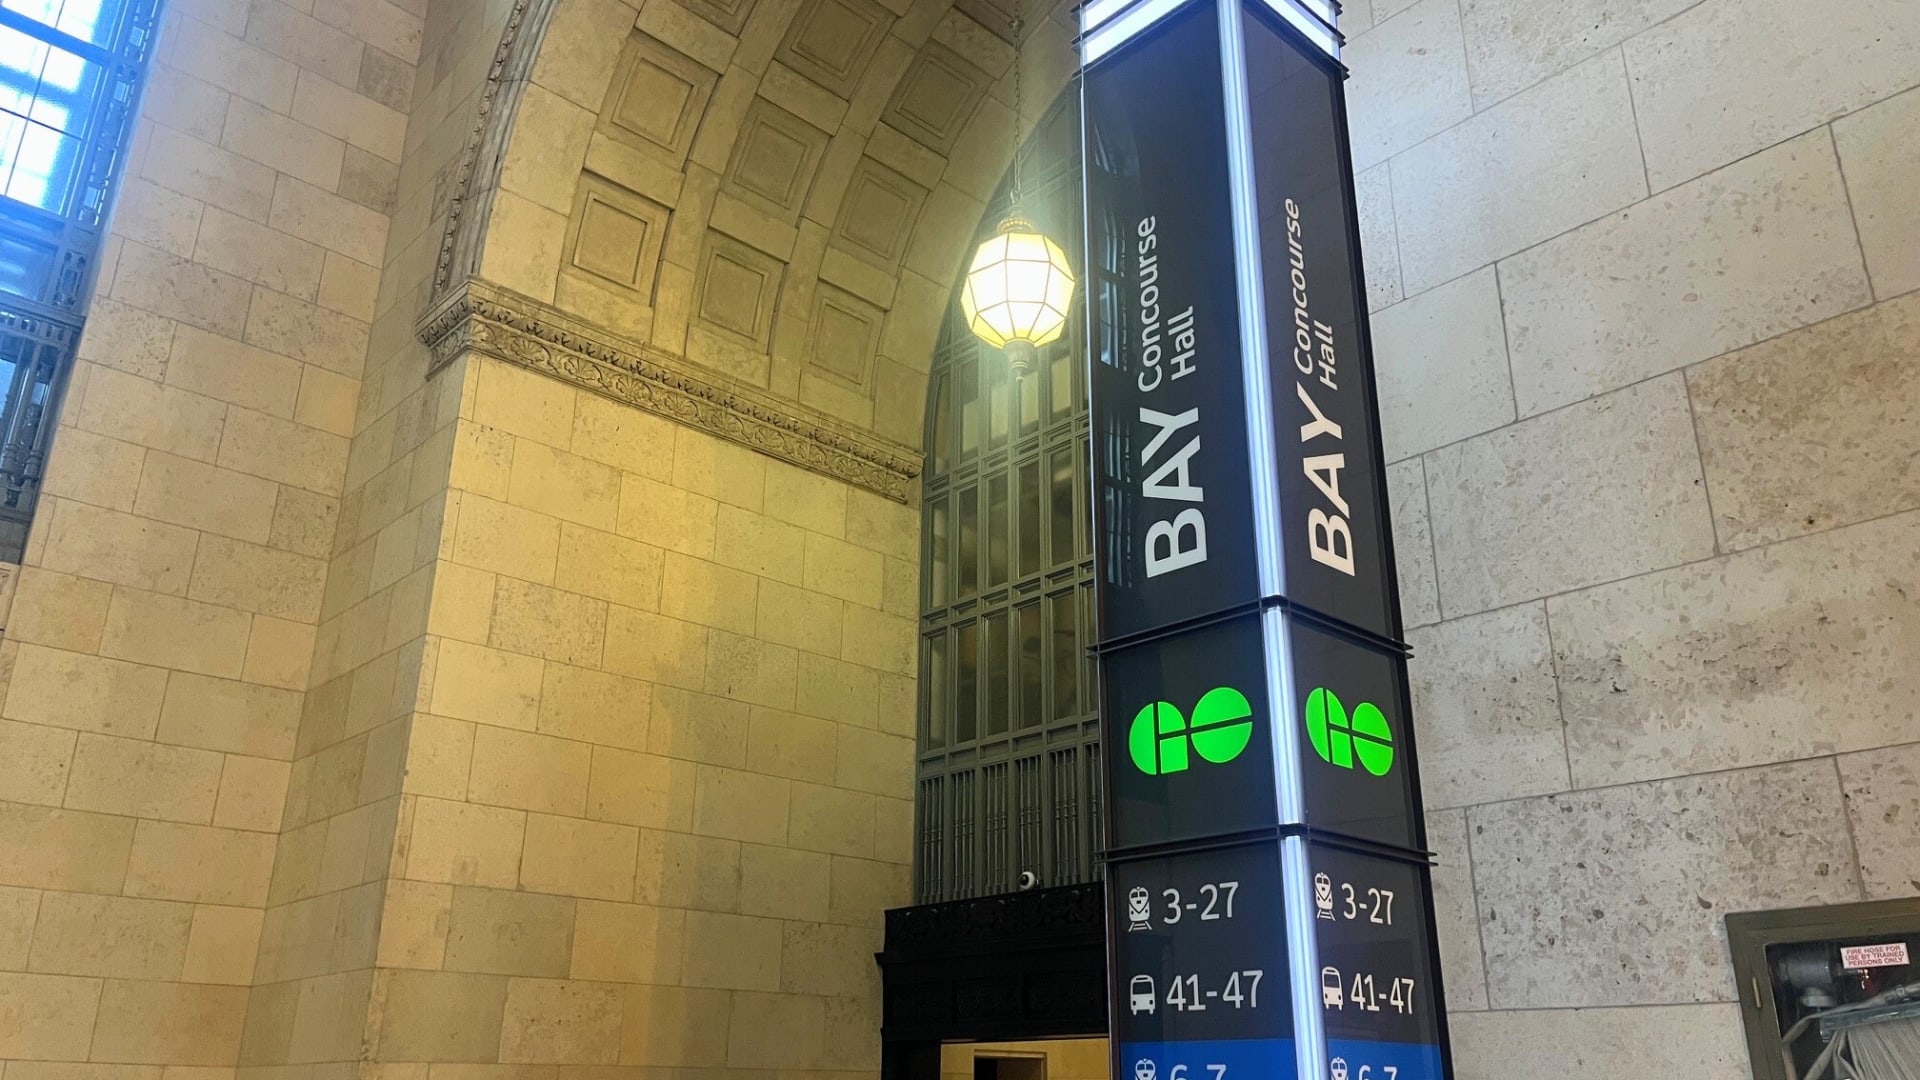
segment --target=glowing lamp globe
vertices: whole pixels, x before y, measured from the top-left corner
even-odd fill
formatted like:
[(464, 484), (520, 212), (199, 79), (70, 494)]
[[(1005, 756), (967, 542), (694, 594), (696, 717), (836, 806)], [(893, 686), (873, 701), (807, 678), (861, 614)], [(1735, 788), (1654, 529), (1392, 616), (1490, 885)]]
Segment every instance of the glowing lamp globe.
[(1018, 215), (1007, 218), (992, 237), (979, 246), (967, 271), (961, 294), (962, 310), (972, 333), (992, 346), (1005, 350), (1016, 378), (1027, 375), (1034, 366), (1038, 348), (1058, 340), (1064, 332), (1076, 282), (1063, 249)]

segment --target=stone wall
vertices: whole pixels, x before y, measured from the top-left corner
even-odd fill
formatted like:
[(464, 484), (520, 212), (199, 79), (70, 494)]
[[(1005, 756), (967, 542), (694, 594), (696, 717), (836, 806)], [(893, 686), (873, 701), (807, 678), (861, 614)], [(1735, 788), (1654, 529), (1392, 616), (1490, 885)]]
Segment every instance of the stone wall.
[(177, 0), (169, 4), (101, 268), (98, 292), (66, 398), (0, 664), (9, 678), (0, 719), (0, 1058), (15, 1077), (84, 1075), (36, 1062), (102, 1062), (231, 1067), (237, 1059), (269, 903), (290, 780), (314, 748), (302, 718), (317, 637), (330, 607), (327, 580), (386, 247), (421, 37), (424, 0)]
[(1920, 449), (1920, 223), (1910, 192), (1920, 166), (1920, 7), (1898, 0), (1816, 9), (1783, 0), (1363, 0), (1348, 5), (1351, 111), (1384, 420), (1431, 830), (1439, 852), (1446, 983), (1461, 1080), (1522, 1075), (1743, 1077), (1748, 1069), (1721, 919), (1730, 912), (1920, 894), (1919, 610)]

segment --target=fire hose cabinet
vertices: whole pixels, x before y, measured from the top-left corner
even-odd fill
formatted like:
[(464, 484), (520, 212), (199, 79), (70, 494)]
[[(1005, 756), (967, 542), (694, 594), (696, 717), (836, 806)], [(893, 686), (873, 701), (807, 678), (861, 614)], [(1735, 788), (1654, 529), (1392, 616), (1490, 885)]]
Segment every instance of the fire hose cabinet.
[(1920, 1080), (1920, 898), (1728, 915), (1726, 925), (1752, 1068), (1756, 1080)]

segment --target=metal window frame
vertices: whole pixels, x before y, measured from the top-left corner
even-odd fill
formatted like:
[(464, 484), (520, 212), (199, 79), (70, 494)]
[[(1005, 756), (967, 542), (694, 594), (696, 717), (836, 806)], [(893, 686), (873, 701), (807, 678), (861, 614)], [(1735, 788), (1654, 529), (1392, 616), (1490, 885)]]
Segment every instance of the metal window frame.
[[(1088, 478), (1089, 422), (1086, 393), (1084, 322), (1076, 308), (1063, 339), (1045, 349), (1025, 388), (1040, 394), (1033, 429), (1021, 430), (1022, 386), (1008, 382), (1006, 439), (994, 445), (984, 363), (1000, 362), (999, 354), (973, 339), (960, 314), (956, 287), (930, 369), (925, 435), (928, 463), (922, 494), (920, 693), (917, 704), (914, 899), (921, 904), (989, 896), (1019, 889), (1021, 871), (1032, 871), (1043, 888), (1094, 880), (1100, 831), (1099, 733), (1091, 664), (1080, 651), (1078, 712), (1022, 728), (1013, 704), (1018, 701), (1018, 614), (1031, 603), (1040, 607), (1041, 701), (1050, 714), (1055, 695), (1055, 599), (1068, 595), (1077, 642), (1091, 642), (1092, 545)], [(1020, 150), (1026, 209), (1058, 201), (1064, 212), (1038, 223), (1078, 232), (1081, 200), (1076, 86), (1068, 86)], [(988, 735), (981, 698), (971, 740), (956, 741), (958, 633), (998, 615), (1005, 618), (1009, 706), (1007, 731)], [(1000, 478), (1007, 482), (1007, 578), (987, 584), (989, 543), (977, 543), (977, 589), (965, 597), (958, 596), (960, 537), (958, 499), (966, 491), (979, 501), (979, 536), (985, 537), (989, 484)], [(1062, 451), (1071, 455), (1072, 535), (1067, 558), (1053, 558), (1051, 460)], [(1036, 465), (1039, 565), (1022, 574), (1020, 563), (1020, 471)], [(971, 360), (976, 381), (975, 449), (963, 458), (955, 379)], [(934, 603), (934, 508), (944, 501), (948, 511), (946, 572), (950, 579), (941, 603)], [(991, 234), (1010, 204), (1010, 173), (984, 214), (975, 242)], [(1067, 360), (1069, 406), (1056, 410), (1048, 380), (1056, 358)], [(931, 640), (949, 641), (944, 682), (937, 684), (926, 667)], [(931, 745), (928, 725), (937, 699), (949, 725), (940, 745)], [(1038, 161), (1050, 138), (1071, 142), (1072, 152)], [(949, 447), (936, 447), (943, 410)], [(1074, 304), (1085, 303), (1085, 273)]]

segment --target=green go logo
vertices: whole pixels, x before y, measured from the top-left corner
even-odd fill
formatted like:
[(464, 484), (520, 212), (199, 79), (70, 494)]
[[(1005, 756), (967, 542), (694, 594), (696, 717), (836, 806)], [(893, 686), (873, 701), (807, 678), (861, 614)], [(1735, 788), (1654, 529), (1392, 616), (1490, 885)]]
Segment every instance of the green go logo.
[(1174, 705), (1163, 701), (1144, 706), (1133, 719), (1128, 734), (1128, 749), (1132, 761), (1141, 772), (1151, 776), (1187, 771), (1192, 753), (1213, 764), (1224, 764), (1237, 758), (1251, 742), (1253, 729), (1251, 705), (1243, 694), (1231, 687), (1219, 687), (1207, 692), (1194, 707), (1191, 724)]
[(1306, 699), (1305, 720), (1309, 741), (1321, 759), (1339, 768), (1352, 769), (1357, 761), (1360, 767), (1374, 776), (1385, 776), (1392, 768), (1395, 756), (1392, 733), (1386, 717), (1376, 705), (1364, 702), (1355, 707), (1350, 717), (1345, 707), (1335, 694), (1324, 688), (1315, 688)]

